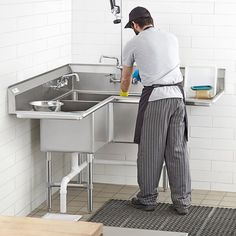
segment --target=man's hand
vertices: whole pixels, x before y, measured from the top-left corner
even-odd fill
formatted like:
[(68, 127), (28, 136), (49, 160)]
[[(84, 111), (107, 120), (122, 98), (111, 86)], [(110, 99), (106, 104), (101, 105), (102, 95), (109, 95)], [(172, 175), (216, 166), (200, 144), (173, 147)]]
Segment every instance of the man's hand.
[(133, 72), (132, 77), (135, 81), (137, 81), (141, 82), (141, 78), (139, 74), (139, 70), (137, 69)]
[(121, 89), (119, 95), (123, 97), (126, 97), (130, 94), (127, 92), (123, 92)]

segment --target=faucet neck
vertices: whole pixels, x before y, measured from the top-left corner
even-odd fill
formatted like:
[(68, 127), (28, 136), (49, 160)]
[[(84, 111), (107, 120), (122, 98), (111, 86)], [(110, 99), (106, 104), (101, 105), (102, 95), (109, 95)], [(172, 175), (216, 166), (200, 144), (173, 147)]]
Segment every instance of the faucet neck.
[(116, 65), (117, 67), (120, 66), (119, 59), (117, 57), (109, 56), (102, 55), (100, 58), (99, 62), (101, 63), (103, 58), (110, 59), (112, 59), (116, 60)]

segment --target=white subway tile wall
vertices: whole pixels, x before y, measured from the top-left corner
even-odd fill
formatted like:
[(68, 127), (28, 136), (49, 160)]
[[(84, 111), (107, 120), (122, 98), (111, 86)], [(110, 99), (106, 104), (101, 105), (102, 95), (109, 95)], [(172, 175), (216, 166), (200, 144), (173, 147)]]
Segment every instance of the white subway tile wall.
[[(44, 154), (39, 151), (39, 123), (35, 120), (19, 120), (12, 116), (7, 116), (7, 108), (6, 89), (9, 85), (70, 62), (71, 60), (76, 63), (97, 63), (101, 54), (120, 56), (120, 25), (113, 25), (114, 16), (111, 15), (109, 1), (105, 0), (94, 1), (70, 0), (1, 0), (0, 5), (0, 156), (1, 160), (0, 171), (0, 214), (11, 215), (26, 215), (45, 200), (45, 162)], [(193, 188), (229, 191), (236, 192), (236, 66), (236, 5), (235, 0), (171, 0), (167, 2), (163, 0), (124, 0), (123, 5), (123, 22), (127, 22), (129, 10), (138, 5), (145, 6), (151, 10), (157, 27), (172, 32), (178, 37), (180, 44), (181, 65), (193, 64), (210, 65), (214, 64), (227, 69), (226, 80), (226, 92), (216, 105), (209, 108), (197, 107), (188, 107), (190, 119), (190, 140), (189, 144), (190, 162), (192, 172)], [(136, 184), (136, 167), (108, 166), (100, 165), (95, 167), (95, 181), (128, 184)], [(98, 158), (135, 161), (137, 149), (135, 145), (113, 144), (96, 154)], [(58, 159), (54, 164), (56, 171), (54, 175), (55, 180), (61, 177), (65, 167), (62, 155), (56, 154)], [(134, 35), (131, 30), (123, 30), (123, 45)]]
[[(180, 53), (181, 65), (195, 64), (200, 65), (214, 65), (227, 69), (226, 78), (226, 89), (225, 94), (213, 107), (188, 107), (190, 126), (190, 139), (189, 144), (190, 162), (192, 173), (193, 188), (212, 190), (232, 191), (236, 193), (236, 42), (236, 0), (171, 0), (167, 1), (161, 0), (123, 0), (123, 23), (126, 23), (131, 9), (138, 5), (146, 7), (151, 11), (157, 27), (172, 32), (178, 37), (180, 44)], [(120, 25), (113, 25), (114, 16), (110, 12), (109, 0), (92, 1), (72, 0), (72, 62), (97, 63), (101, 54), (105, 54), (120, 57)], [(135, 171), (132, 167), (119, 167), (98, 165), (95, 169), (95, 181), (100, 181), (112, 183), (136, 184)], [(112, 144), (99, 152), (98, 158), (135, 161), (137, 149), (135, 145)], [(126, 29), (123, 32), (123, 45), (133, 36), (132, 30)], [(10, 48), (12, 54), (8, 57), (14, 57), (14, 49)], [(14, 22), (10, 22), (9, 27), (14, 28)], [(107, 60), (107, 64), (115, 62)]]
[[(39, 145), (39, 122), (36, 120), (23, 120), (17, 119), (13, 116), (8, 116), (7, 109), (6, 89), (10, 85), (36, 75), (70, 62), (71, 56), (71, 0), (1, 0), (0, 3), (0, 163), (0, 215), (27, 215), (45, 200), (46, 196), (46, 177), (45, 154), (40, 152)], [(64, 171), (64, 167), (62, 155), (55, 154), (59, 160), (55, 162), (54, 167), (55, 172), (53, 177), (59, 181)]]

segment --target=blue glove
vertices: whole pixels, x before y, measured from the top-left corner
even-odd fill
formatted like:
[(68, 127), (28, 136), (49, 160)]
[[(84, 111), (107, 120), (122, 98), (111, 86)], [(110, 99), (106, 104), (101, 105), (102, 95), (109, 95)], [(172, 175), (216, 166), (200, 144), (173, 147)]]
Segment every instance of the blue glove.
[(132, 78), (136, 80), (137, 81), (141, 82), (141, 78), (139, 74), (139, 70), (137, 69), (133, 72), (132, 77)]

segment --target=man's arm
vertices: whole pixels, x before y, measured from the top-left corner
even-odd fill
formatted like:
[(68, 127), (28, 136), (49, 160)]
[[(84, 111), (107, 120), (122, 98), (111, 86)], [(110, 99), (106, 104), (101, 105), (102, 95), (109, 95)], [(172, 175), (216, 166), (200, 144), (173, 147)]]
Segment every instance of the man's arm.
[(128, 92), (130, 88), (131, 84), (132, 78), (131, 78), (133, 70), (133, 67), (123, 66), (122, 74), (121, 87), (121, 91), (124, 92)]

